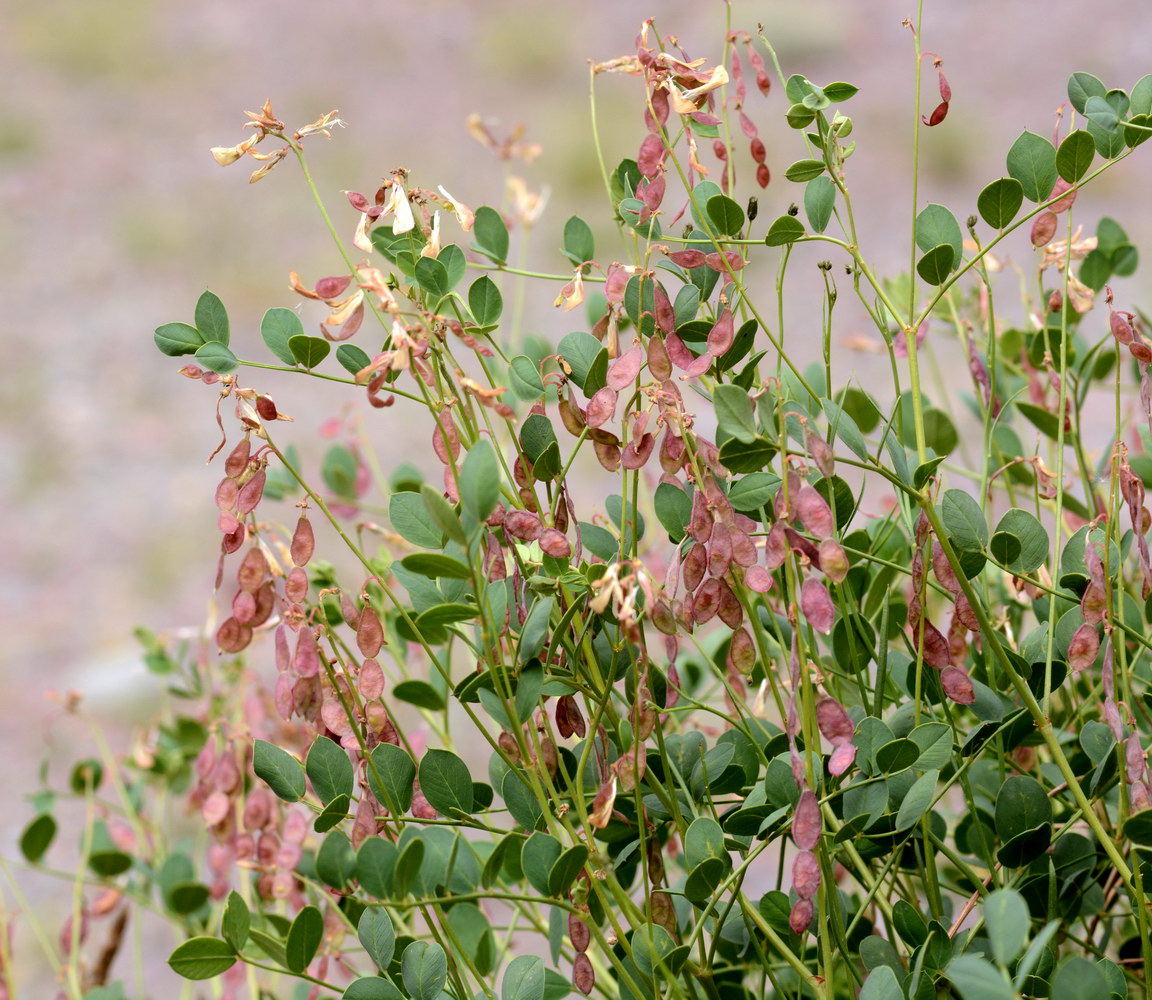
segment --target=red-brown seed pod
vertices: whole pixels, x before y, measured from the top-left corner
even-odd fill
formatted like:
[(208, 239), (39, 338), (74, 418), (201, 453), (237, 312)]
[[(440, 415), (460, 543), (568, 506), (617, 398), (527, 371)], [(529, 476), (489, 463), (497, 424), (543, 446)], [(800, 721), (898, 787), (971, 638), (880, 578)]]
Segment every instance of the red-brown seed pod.
[(385, 678), (379, 662), (374, 658), (370, 658), (363, 661), (357, 681), (358, 689), (362, 697), (367, 701), (373, 701), (381, 696), (385, 687)]
[(747, 628), (739, 627), (733, 634), (730, 645), (727, 660), (727, 666), (746, 676), (754, 671), (756, 663), (756, 652), (754, 642)]
[(818, 727), (823, 737), (835, 746), (839, 746), (850, 741), (854, 734), (854, 726), (844, 707), (835, 699), (829, 696), (824, 696), (818, 701), (816, 709)]
[(317, 677), (320, 669), (320, 655), (314, 632), (311, 627), (305, 627), (300, 631), (293, 660), (293, 667), (298, 677), (307, 679)]
[(215, 503), (220, 511), (230, 511), (235, 509), (239, 490), (239, 485), (236, 479), (226, 477), (219, 483), (215, 492)]
[(1100, 645), (1099, 638), (1095, 625), (1085, 623), (1078, 627), (1068, 645), (1068, 664), (1074, 673), (1079, 673), (1091, 666), (1097, 657)]
[(296, 566), (286, 575), (284, 590), (286, 599), (293, 603), (302, 603), (308, 594), (309, 580), (307, 572), (300, 567)]
[(585, 996), (589, 996), (595, 987), (596, 979), (594, 969), (586, 953), (577, 953), (573, 966), (573, 982), (577, 989)]
[(814, 537), (823, 538), (831, 536), (834, 531), (834, 520), (830, 506), (821, 493), (808, 483), (802, 485), (795, 498), (796, 514), (803, 525)]
[(655, 449), (655, 436), (651, 433), (646, 433), (640, 438), (638, 443), (634, 440), (627, 445), (622, 454), (622, 464), (625, 469), (636, 470), (644, 467)]
[(766, 148), (762, 140), (758, 137), (753, 139), (750, 144), (750, 153), (753, 160), (759, 165), (764, 165), (766, 158)]
[(941, 632), (930, 621), (924, 621), (922, 625), (923, 631), (923, 661), (937, 670), (942, 670), (951, 664), (950, 649), (947, 640)]
[(819, 842), (822, 828), (822, 821), (819, 803), (814, 793), (806, 787), (802, 792), (795, 811), (791, 829), (792, 836), (797, 846), (802, 850), (813, 851)]
[(262, 497), (266, 479), (266, 472), (261, 468), (239, 490), (236, 508), (241, 515), (249, 513), (258, 505)]
[(689, 550), (682, 561), (682, 581), (686, 591), (695, 591), (702, 581), (707, 568), (708, 560), (707, 550), (703, 544), (697, 542)]
[(221, 624), (217, 631), (216, 638), (217, 645), (221, 651), (229, 653), (238, 653), (248, 646), (252, 638), (252, 629), (231, 617)]
[(769, 169), (765, 163), (761, 162), (757, 167), (755, 176), (758, 185), (763, 189), (769, 185), (771, 176)]
[(835, 748), (829, 759), (828, 765), (830, 773), (834, 776), (841, 776), (849, 769), (854, 761), (858, 749), (851, 743), (845, 743)]
[(975, 692), (970, 676), (964, 667), (949, 665), (941, 672), (941, 683), (947, 697), (957, 704), (972, 704), (975, 700)]
[(256, 401), (256, 410), (261, 419), (267, 421), (272, 421), (276, 419), (278, 415), (278, 411), (275, 403), (268, 395), (260, 395)]
[(1078, 191), (1072, 189), (1072, 185), (1062, 178), (1058, 178), (1048, 199), (1059, 198), (1049, 206), (1049, 210), (1054, 213), (1059, 214), (1069, 209), (1076, 200)]
[(700, 267), (704, 265), (706, 260), (706, 254), (698, 250), (683, 250), (679, 251), (674, 251), (667, 254), (668, 258), (674, 263), (683, 268), (692, 269)]
[[(741, 271), (749, 262), (737, 251), (728, 250), (721, 253), (710, 253), (706, 255), (705, 264), (711, 269), (720, 273), (724, 273), (728, 271)], [(714, 351), (712, 356), (718, 356)]]
[(269, 568), (267, 560), (262, 550), (254, 545), (245, 555), (237, 571), (237, 581), (241, 589), (254, 593), (259, 587), (268, 573)]
[(709, 561), (708, 565), (709, 573), (714, 577), (723, 577), (728, 571), (732, 562), (732, 547), (731, 534), (726, 523), (715, 523), (712, 529), (709, 545)]
[(443, 465), (451, 465), (451, 460), (459, 457), (461, 446), (456, 426), (450, 412), (443, 411), (438, 414), (432, 440), (435, 453)]
[(1113, 335), (1120, 344), (1127, 345), (1133, 341), (1134, 333), (1129, 321), (1133, 314), (1114, 310), (1110, 310), (1110, 328)]
[(379, 617), (374, 608), (366, 602), (361, 612), (357, 629), (357, 645), (362, 655), (369, 658), (376, 657), (384, 643), (383, 631)]
[(524, 541), (535, 541), (541, 536), (544, 526), (539, 516), (527, 511), (513, 510), (506, 513), (503, 526), (506, 535)]
[(315, 541), (314, 532), (311, 524), (306, 515), (302, 513), (299, 519), (291, 541), (290, 552), (293, 563), (298, 567), (303, 567), (310, 561), (314, 553)]
[(562, 423), (568, 432), (574, 436), (579, 436), (586, 425), (586, 418), (582, 409), (562, 394), (558, 403), (558, 408)]
[(818, 547), (820, 568), (831, 581), (840, 584), (846, 579), (850, 566), (848, 558), (842, 545), (833, 538), (824, 538)]
[(751, 590), (758, 593), (767, 593), (771, 588), (773, 584), (771, 575), (765, 567), (757, 564), (749, 567), (745, 575), (745, 585)]
[(704, 624), (716, 615), (719, 609), (720, 589), (720, 580), (712, 576), (702, 584), (693, 599), (693, 615), (696, 625)]
[(1042, 247), (1050, 243), (1055, 234), (1058, 224), (1057, 216), (1053, 212), (1049, 211), (1043, 213), (1036, 218), (1031, 229), (1030, 239), (1034, 247)]
[(599, 428), (614, 418), (619, 393), (610, 386), (606, 385), (594, 393), (588, 405), (586, 417), (589, 427)]
[(826, 586), (820, 581), (811, 577), (804, 581), (801, 590), (801, 609), (806, 619), (816, 631), (826, 634), (831, 632), (835, 619), (835, 608)]
[(806, 850), (798, 853), (794, 858), (792, 870), (793, 887), (798, 895), (803, 899), (814, 899), (819, 889), (821, 881), (819, 864), (814, 852)]
[(226, 458), (224, 467), (226, 475), (237, 479), (247, 467), (250, 455), (250, 441), (247, 434), (233, 449)]
[(244, 590), (238, 590), (235, 594), (232, 601), (232, 617), (242, 624), (250, 626), (256, 610), (256, 601), (254, 595)]
[(593, 446), (597, 459), (602, 467), (610, 472), (615, 472), (621, 467), (621, 448), (616, 444), (608, 443), (598, 440), (593, 440)]
[(578, 954), (586, 952), (590, 943), (590, 929), (587, 923), (577, 914), (570, 911), (567, 920), (569, 938), (574, 951)]
[(555, 527), (548, 527), (542, 531), (538, 540), (541, 548), (545, 554), (555, 558), (563, 559), (570, 557), (572, 550), (571, 543), (567, 537)]
[(642, 143), (636, 161), (639, 170), (642, 176), (649, 178), (655, 177), (659, 171), (665, 150), (664, 143), (660, 135), (656, 133), (648, 133)]
[(231, 554), (239, 550), (243, 545), (246, 539), (246, 526), (243, 524), (237, 524), (234, 530), (226, 533), (222, 536), (221, 543), (221, 552), (224, 554)]

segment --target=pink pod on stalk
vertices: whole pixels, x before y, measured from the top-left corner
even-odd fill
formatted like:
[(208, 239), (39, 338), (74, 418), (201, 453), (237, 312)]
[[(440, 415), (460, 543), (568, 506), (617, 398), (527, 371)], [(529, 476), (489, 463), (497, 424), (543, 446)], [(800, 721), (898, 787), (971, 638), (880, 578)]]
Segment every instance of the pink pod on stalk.
[(803, 934), (810, 926), (814, 917), (814, 905), (810, 899), (800, 898), (792, 906), (789, 917), (789, 926), (795, 934)]
[(1098, 655), (1100, 644), (1099, 638), (1095, 625), (1086, 623), (1078, 627), (1069, 643), (1068, 650), (1068, 664), (1074, 673), (1079, 673), (1091, 666)]
[(821, 885), (821, 879), (819, 863), (814, 853), (808, 849), (797, 854), (793, 860), (792, 873), (793, 887), (798, 895), (803, 899), (814, 899)]
[(829, 696), (824, 696), (817, 702), (816, 711), (818, 728), (825, 739), (829, 740), (834, 746), (840, 746), (850, 741), (854, 734), (854, 726), (844, 707), (835, 699)]
[(315, 541), (314, 532), (311, 524), (306, 515), (302, 513), (299, 519), (290, 544), (290, 555), (295, 566), (303, 567), (310, 561), (314, 553)]
[(822, 828), (821, 812), (818, 800), (811, 789), (805, 788), (801, 793), (794, 815), (791, 830), (793, 839), (800, 849), (810, 851), (814, 849), (819, 842)]
[(589, 402), (586, 413), (587, 424), (591, 427), (598, 428), (614, 418), (618, 399), (618, 392), (609, 385), (605, 385), (594, 394)]
[(615, 360), (609, 369), (606, 378), (607, 386), (616, 392), (621, 392), (628, 388), (634, 382), (640, 371), (644, 358), (644, 352), (640, 346), (636, 345)]
[(806, 482), (799, 490), (793, 499), (796, 515), (806, 529), (817, 538), (824, 538), (832, 535), (834, 530), (834, 520), (830, 506), (821, 493)]
[(974, 686), (965, 667), (949, 665), (943, 669), (940, 679), (945, 693), (950, 700), (958, 704), (972, 704), (975, 700)]
[(814, 578), (810, 577), (804, 581), (801, 590), (801, 609), (805, 617), (815, 630), (824, 634), (831, 632), (835, 619), (835, 608), (827, 588), (824, 583)]
[(571, 543), (567, 537), (555, 527), (547, 527), (541, 533), (538, 541), (545, 554), (555, 558), (563, 559), (569, 557), (572, 551)]

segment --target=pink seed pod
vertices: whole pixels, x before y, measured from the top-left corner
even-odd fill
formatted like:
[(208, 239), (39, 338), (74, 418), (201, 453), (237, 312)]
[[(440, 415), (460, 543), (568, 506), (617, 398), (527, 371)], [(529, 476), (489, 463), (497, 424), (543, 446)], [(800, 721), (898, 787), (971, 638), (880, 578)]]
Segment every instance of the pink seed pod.
[(754, 162), (760, 165), (764, 165), (766, 158), (766, 147), (761, 139), (758, 137), (752, 139), (750, 143), (750, 154)]
[(217, 645), (221, 651), (229, 653), (238, 653), (248, 646), (252, 638), (252, 629), (231, 617), (221, 624), (216, 635)]
[(806, 446), (815, 463), (823, 476), (829, 478), (833, 475), (835, 466), (835, 457), (832, 449), (824, 438), (807, 427), (805, 433)]
[(931, 622), (925, 620), (922, 625), (923, 631), (923, 661), (937, 670), (942, 670), (949, 665), (951, 661), (950, 648), (946, 638)]
[[(246, 525), (238, 523), (233, 531), (227, 532), (222, 536), (221, 543), (221, 552), (224, 554), (231, 554), (237, 551), (244, 543), (246, 539)], [(221, 575), (223, 566), (222, 558), (217, 576), (218, 576), (217, 588), (219, 585), (219, 579)]]
[(765, 553), (765, 560), (768, 571), (773, 571), (783, 564), (788, 555), (789, 546), (784, 524), (780, 521), (775, 521), (769, 531), (766, 538)]
[(695, 591), (703, 579), (707, 567), (708, 559), (707, 550), (703, 544), (696, 543), (689, 550), (682, 563), (682, 581), (686, 591), (691, 592)]
[(239, 485), (236, 479), (226, 477), (219, 483), (215, 492), (215, 503), (220, 511), (230, 511), (235, 509), (239, 490)]
[(848, 558), (842, 545), (833, 538), (829, 537), (822, 540), (818, 548), (819, 556), (819, 567), (829, 579), (838, 584), (843, 582), (847, 575), (850, 567)]
[(569, 938), (574, 951), (580, 954), (586, 952), (590, 943), (590, 929), (587, 923), (575, 913), (569, 912), (567, 920)]
[(944, 588), (954, 595), (960, 594), (961, 589), (960, 584), (950, 563), (942, 547), (938, 544), (933, 546), (932, 557), (933, 569), (937, 579)]
[(757, 593), (767, 593), (771, 588), (773, 584), (771, 575), (765, 567), (758, 564), (748, 568), (744, 582), (749, 589)]
[(804, 788), (796, 807), (791, 830), (793, 839), (800, 850), (811, 851), (819, 844), (822, 827), (821, 811), (818, 800), (812, 790)]
[(636, 193), (649, 213), (654, 212), (661, 206), (666, 190), (666, 182), (663, 173), (659, 173), (653, 179), (641, 181)]
[[(1053, 198), (1060, 198), (1048, 207), (1052, 213), (1060, 214), (1069, 209), (1076, 200), (1078, 191), (1072, 189), (1072, 185), (1062, 178), (1058, 178), (1049, 196), (1049, 200)], [(1062, 197), (1058, 197), (1066, 192), (1071, 192)]]
[(808, 849), (797, 854), (794, 859), (792, 869), (793, 888), (802, 899), (814, 899), (821, 885), (821, 879), (819, 863), (814, 853)]
[(241, 589), (251, 592), (255, 592), (263, 581), (268, 572), (268, 562), (262, 550), (254, 546), (246, 554), (237, 571), (237, 581)]
[(756, 180), (758, 185), (763, 189), (769, 185), (771, 175), (769, 169), (764, 162), (760, 162), (757, 167), (756, 172)]
[(300, 631), (293, 661), (294, 670), (299, 678), (316, 678), (320, 669), (320, 655), (314, 632), (311, 627), (305, 627)]
[(671, 606), (666, 600), (659, 600), (651, 607), (650, 619), (657, 630), (663, 634), (669, 636), (675, 635), (677, 630), (675, 615)]
[(1055, 234), (1058, 224), (1057, 216), (1053, 212), (1049, 211), (1043, 213), (1036, 218), (1031, 229), (1030, 239), (1034, 247), (1042, 247), (1050, 243)]
[(664, 337), (664, 344), (667, 355), (673, 365), (682, 370), (688, 369), (697, 359), (683, 342), (678, 334), (673, 333)]
[(742, 627), (734, 631), (730, 645), (727, 660), (727, 665), (745, 676), (749, 675), (754, 671), (756, 663), (756, 652), (752, 637), (746, 628)]
[(600, 427), (615, 417), (615, 412), (619, 394), (611, 386), (606, 385), (594, 394), (588, 404), (586, 417), (588, 425), (595, 428)]
[(669, 260), (681, 267), (688, 269), (695, 269), (705, 264), (706, 256), (704, 252), (697, 250), (683, 250), (668, 253)]
[(290, 552), (293, 563), (298, 567), (304, 567), (311, 559), (314, 552), (315, 541), (313, 528), (306, 515), (301, 514), (296, 527), (291, 541)]
[(1068, 666), (1077, 674), (1091, 666), (1094, 662), (1099, 651), (1100, 643), (1095, 625), (1084, 623), (1076, 630), (1068, 645)]
[(241, 515), (249, 513), (256, 508), (262, 497), (266, 479), (266, 472), (261, 468), (240, 489), (237, 500), (237, 510)]
[(252, 619), (248, 623), (253, 629), (262, 625), (270, 618), (276, 606), (276, 594), (273, 581), (269, 579), (264, 582), (254, 595), (255, 607)]
[(461, 445), (457, 429), (451, 414), (446, 411), (442, 411), (437, 415), (437, 419), (432, 438), (433, 450), (443, 465), (450, 465), (453, 459), (458, 458), (461, 450)]
[(1110, 309), (1110, 328), (1113, 335), (1120, 344), (1127, 345), (1131, 343), (1134, 337), (1133, 330), (1130, 321), (1133, 314)]
[(822, 495), (810, 484), (805, 483), (799, 490), (794, 499), (796, 513), (803, 526), (815, 537), (823, 538), (833, 535), (834, 523), (832, 512), (828, 503)]
[(717, 522), (713, 527), (709, 548), (709, 573), (715, 577), (723, 577), (728, 571), (732, 562), (732, 546), (730, 533), (726, 525)]
[(567, 397), (561, 396), (558, 403), (558, 410), (563, 424), (568, 432), (574, 436), (579, 436), (586, 425), (586, 419), (584, 411)]
[(360, 614), (357, 630), (357, 645), (362, 655), (369, 658), (376, 657), (384, 643), (383, 629), (378, 615), (372, 605), (366, 602)]
[(306, 571), (297, 565), (287, 575), (284, 586), (285, 596), (292, 603), (302, 603), (307, 596), (309, 585), (309, 579)]
[(1101, 623), (1104, 619), (1106, 607), (1106, 596), (1104, 586), (1092, 580), (1086, 588), (1080, 604), (1083, 618), (1086, 626), (1091, 626)]
[(835, 699), (829, 696), (824, 696), (817, 702), (816, 710), (818, 727), (823, 737), (835, 746), (840, 746), (850, 742), (854, 734), (854, 726), (844, 707)]
[(942, 670), (941, 677), (941, 682), (946, 695), (949, 699), (958, 704), (972, 704), (975, 700), (975, 694), (973, 684), (966, 668), (959, 666), (949, 665)]
[(650, 374), (655, 378), (661, 381), (667, 380), (672, 375), (672, 366), (662, 337), (654, 336), (649, 339), (647, 347), (647, 361)]
[(554, 527), (548, 527), (543, 530), (538, 540), (541, 548), (546, 555), (561, 559), (568, 558), (572, 552), (571, 542), (561, 531)]
[(666, 429), (660, 445), (659, 459), (662, 470), (670, 476), (675, 475), (684, 465), (687, 459), (686, 448), (682, 439), (674, 434), (673, 429), (670, 424)]
[(721, 356), (731, 348), (735, 337), (733, 315), (730, 309), (724, 309), (720, 316), (707, 335), (707, 341), (708, 353), (715, 357)]
[(658, 329), (664, 333), (670, 333), (674, 332), (676, 324), (674, 307), (661, 283), (657, 282), (654, 288), (654, 315)]
[(960, 593), (955, 597), (954, 616), (969, 632), (980, 632), (980, 627), (979, 621), (964, 594)]
[(506, 514), (503, 527), (506, 534), (523, 541), (534, 541), (540, 537), (544, 527), (539, 516), (526, 511), (512, 510)]
[(718, 614), (722, 622), (730, 628), (737, 629), (743, 624), (744, 617), (743, 610), (739, 600), (727, 583), (721, 580)]
[(828, 765), (830, 774), (838, 777), (847, 772), (854, 762), (857, 751), (856, 747), (849, 742), (835, 748), (829, 759)]
[(706, 266), (719, 273), (734, 272), (742, 270), (749, 262), (736, 251), (729, 250), (722, 253), (711, 253), (706, 255)]
[(617, 392), (621, 392), (630, 387), (639, 373), (644, 359), (644, 352), (640, 346), (636, 345), (615, 360), (609, 369), (606, 380), (608, 387)]
[(665, 149), (663, 140), (658, 133), (649, 133), (642, 142), (637, 157), (637, 165), (642, 176), (650, 179), (656, 176), (659, 172)]
[(372, 701), (380, 697), (385, 687), (385, 678), (379, 662), (374, 658), (369, 658), (364, 661), (361, 667), (357, 684), (359, 692), (366, 701)]
[(254, 595), (244, 590), (238, 590), (232, 599), (232, 617), (242, 624), (250, 626), (256, 612), (256, 601)]
[(795, 934), (803, 934), (810, 926), (814, 917), (814, 905), (810, 899), (800, 898), (793, 905), (789, 917), (789, 926)]
[(651, 433), (646, 433), (637, 441), (630, 441), (622, 453), (622, 464), (625, 469), (636, 470), (644, 467), (655, 448), (655, 436)]
[(1145, 365), (1152, 363), (1152, 350), (1143, 342), (1134, 341), (1128, 345), (1131, 356), (1139, 362)]
[(586, 953), (582, 952), (577, 954), (573, 964), (573, 982), (577, 989), (585, 996), (590, 995), (595, 986), (596, 979), (594, 969)]
[(594, 439), (593, 445), (597, 460), (604, 469), (610, 472), (616, 472), (621, 466), (621, 450), (618, 444)]
[(811, 626), (817, 631), (826, 634), (831, 632), (835, 619), (835, 608), (827, 588), (821, 581), (810, 577), (804, 581), (801, 590), (801, 610)]
[(247, 434), (230, 452), (225, 461), (225, 472), (228, 477), (238, 478), (247, 467), (250, 455), (250, 442)]
[(705, 581), (696, 593), (693, 602), (694, 619), (696, 624), (704, 624), (716, 615), (719, 608), (720, 590), (720, 580), (714, 577)]
[(281, 673), (277, 678), (274, 690), (274, 705), (277, 712), (284, 721), (289, 721), (295, 709), (293, 690), (295, 682), (292, 676), (288, 673)]
[(322, 299), (338, 298), (348, 287), (352, 278), (346, 274), (321, 278), (314, 286), (315, 293)]

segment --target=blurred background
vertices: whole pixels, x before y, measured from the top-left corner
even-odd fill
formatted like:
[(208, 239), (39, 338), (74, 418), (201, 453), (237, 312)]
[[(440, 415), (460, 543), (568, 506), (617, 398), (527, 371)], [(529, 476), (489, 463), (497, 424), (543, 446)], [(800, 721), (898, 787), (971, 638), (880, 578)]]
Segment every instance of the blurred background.
[[(719, 57), (728, 12), (721, 0), (483, 0), (285, 2), (281, 0), (8, 0), (0, 5), (0, 302), (5, 359), (0, 369), (0, 689), (9, 720), (0, 730), (0, 853), (12, 856), (41, 760), (55, 759), (58, 780), (88, 739), (47, 692), (77, 689), (120, 746), (154, 703), (154, 686), (141, 666), (131, 629), (196, 626), (205, 619), (218, 552), (212, 492), (222, 472), (203, 463), (218, 441), (213, 390), (176, 374), (181, 364), (156, 352), (151, 331), (163, 322), (191, 319), (196, 297), (207, 286), (229, 307), (236, 353), (263, 361), (257, 326), (265, 308), (302, 303), (287, 287), (289, 269), (311, 281), (342, 268), (291, 159), (250, 188), (248, 162), (220, 169), (207, 150), (242, 140), (243, 112), (271, 98), (276, 114), (295, 128), (336, 107), (349, 127), (310, 142), (310, 167), (342, 233), (350, 238), (357, 220), (340, 190), (372, 191), (392, 167), (407, 166), (420, 187), (443, 186), (472, 207), (502, 202), (505, 166), (468, 136), (464, 120), (477, 111), (502, 135), (518, 122), (543, 150), (533, 167), (513, 166), (532, 190), (552, 189), (533, 237), (533, 261), (544, 270), (561, 270), (560, 233), (569, 214), (580, 213), (609, 244), (610, 218), (590, 138), (587, 64), (629, 54), (642, 18), (652, 16), (694, 56)], [(1004, 153), (1022, 128), (1049, 135), (1070, 72), (1083, 69), (1125, 89), (1151, 69), (1152, 5), (1112, 0), (1012, 4), (998, 0), (926, 1), (922, 44), (942, 56), (954, 97), (947, 122), (923, 133), (921, 205), (938, 199), (964, 220), (982, 186), (1004, 173)], [(860, 227), (880, 272), (906, 269), (913, 49), (902, 19), (916, 14), (913, 0), (732, 0), (731, 25), (754, 33), (761, 20), (785, 67), (820, 82), (847, 79), (861, 88), (849, 106), (859, 148), (849, 165)], [(1136, 246), (1148, 248), (1152, 222), (1146, 199), (1124, 205), (1120, 192), (1144, 194), (1150, 169), (1144, 156), (1105, 176), (1076, 206), (1089, 232), (1103, 213), (1120, 217)], [(780, 87), (765, 101), (750, 87), (748, 111), (760, 127), (775, 180), (759, 199), (764, 225), (798, 196), (783, 170), (804, 151), (784, 123)], [(636, 78), (605, 74), (597, 82), (602, 137), (609, 165), (634, 154), (642, 135), (642, 87)], [(336, 386), (330, 391), (271, 375), (245, 379), (274, 395), (297, 420), (280, 437), (314, 449), (320, 424), (349, 400)], [(427, 451), (426, 442), (406, 437), (399, 415), (387, 409), (366, 416), (387, 467)], [(579, 325), (578, 314), (558, 315), (554, 287), (529, 289), (527, 330), (555, 339)], [(796, 337), (816, 336), (820, 305), (795, 303)], [(1123, 290), (1129, 304), (1150, 305), (1139, 271)], [(935, 75), (924, 70), (925, 111), (935, 104)], [(860, 332), (847, 309), (837, 339)], [(1031, 251), (1023, 234), (1008, 250), (1026, 261)], [(742, 192), (752, 191), (745, 153)], [(860, 378), (874, 361), (862, 353)]]

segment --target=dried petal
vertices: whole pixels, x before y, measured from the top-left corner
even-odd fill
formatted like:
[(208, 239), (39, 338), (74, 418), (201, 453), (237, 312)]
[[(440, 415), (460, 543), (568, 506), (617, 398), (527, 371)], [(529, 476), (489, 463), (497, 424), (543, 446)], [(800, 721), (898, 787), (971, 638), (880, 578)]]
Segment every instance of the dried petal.
[(593, 801), (592, 809), (589, 814), (589, 824), (598, 829), (604, 829), (610, 821), (617, 790), (617, 778), (613, 773), (600, 787)]

